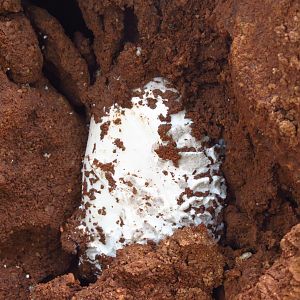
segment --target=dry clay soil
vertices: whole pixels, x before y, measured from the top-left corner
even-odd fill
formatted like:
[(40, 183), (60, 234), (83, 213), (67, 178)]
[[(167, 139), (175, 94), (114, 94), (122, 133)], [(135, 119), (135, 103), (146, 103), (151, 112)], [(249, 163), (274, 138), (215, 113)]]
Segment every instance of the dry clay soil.
[[(300, 227), (299, 223), (300, 181), (300, 2), (296, 0), (172, 0), (51, 0), (38, 1), (0, 0), (0, 275), (0, 299), (217, 299), (300, 299)], [(115, 102), (127, 106), (132, 90), (156, 76), (168, 78), (181, 92), (184, 107), (195, 121), (194, 135), (207, 134), (214, 139), (224, 138), (226, 145), (226, 153), (222, 171), (227, 181), (228, 195), (224, 212), (225, 233), (218, 245), (214, 244), (203, 227), (179, 229), (173, 236), (157, 245), (132, 245), (120, 251), (117, 257), (97, 279), (89, 268), (78, 268), (78, 259), (83, 247), (76, 239), (73, 231), (81, 196), (81, 161), (84, 153), (88, 130), (86, 125), (92, 112), (99, 119), (104, 108)]]

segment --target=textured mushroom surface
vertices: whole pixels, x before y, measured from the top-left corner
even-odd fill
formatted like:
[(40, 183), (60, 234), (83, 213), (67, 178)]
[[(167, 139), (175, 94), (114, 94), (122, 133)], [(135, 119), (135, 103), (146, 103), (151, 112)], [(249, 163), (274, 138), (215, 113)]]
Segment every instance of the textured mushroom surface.
[[(144, 244), (148, 241), (157, 242), (173, 233), (175, 229), (185, 226), (204, 224), (214, 230), (222, 224), (218, 217), (222, 207), (219, 201), (225, 199), (226, 195), (225, 182), (219, 171), (221, 161), (218, 154), (223, 148), (219, 145), (209, 145), (209, 139), (206, 135), (200, 141), (193, 137), (191, 125), (193, 121), (185, 116), (186, 112), (180, 108), (180, 97), (177, 91), (169, 85), (167, 81), (161, 78), (155, 78), (142, 89), (134, 90), (135, 95), (131, 100), (132, 108), (123, 108), (117, 105), (113, 105), (98, 123), (93, 119), (91, 120), (89, 138), (83, 166), (83, 203), (81, 208), (85, 214), (80, 226), (90, 237), (87, 253), (89, 259), (94, 260), (96, 255), (103, 254), (109, 256), (115, 256), (116, 250), (135, 242)], [(177, 104), (179, 112), (173, 112)]]

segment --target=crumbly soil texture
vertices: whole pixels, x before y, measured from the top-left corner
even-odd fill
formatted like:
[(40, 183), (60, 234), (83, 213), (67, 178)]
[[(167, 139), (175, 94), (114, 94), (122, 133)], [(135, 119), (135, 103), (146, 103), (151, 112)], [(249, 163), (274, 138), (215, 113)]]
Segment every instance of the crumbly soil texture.
[[(300, 299), (300, 227), (299, 223), (300, 187), (300, 2), (293, 0), (202, 0), (63, 0), (0, 0), (0, 271), (0, 299), (268, 299)], [(92, 269), (77, 264), (84, 245), (76, 239), (74, 229), (81, 197), (81, 164), (85, 149), (88, 131), (87, 125), (92, 113), (98, 121), (106, 108), (117, 102), (122, 107), (129, 107), (132, 91), (157, 76), (167, 78), (182, 95), (182, 106), (194, 121), (193, 134), (200, 139), (204, 134), (215, 140), (224, 139), (226, 148), (222, 171), (227, 183), (228, 193), (223, 215), (224, 233), (216, 245), (203, 227), (180, 229), (171, 237), (156, 245), (130, 245), (119, 252), (116, 259), (107, 259), (103, 273), (97, 276)]]

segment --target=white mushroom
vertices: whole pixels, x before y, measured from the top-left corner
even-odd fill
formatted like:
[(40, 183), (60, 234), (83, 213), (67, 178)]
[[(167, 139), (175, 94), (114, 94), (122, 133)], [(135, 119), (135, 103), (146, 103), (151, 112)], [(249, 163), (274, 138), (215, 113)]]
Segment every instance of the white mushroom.
[[(86, 254), (90, 260), (94, 261), (96, 255), (115, 256), (117, 250), (129, 244), (136, 243), (145, 244), (149, 240), (158, 242), (168, 236), (172, 235), (175, 230), (182, 227), (202, 224), (211, 225), (212, 231), (221, 225), (217, 218), (223, 207), (218, 200), (226, 198), (226, 190), (224, 178), (217, 174), (221, 163), (216, 149), (222, 146), (216, 145), (206, 148), (209, 138), (204, 136), (202, 140), (197, 140), (193, 137), (191, 128), (192, 120), (187, 118), (184, 110), (169, 115), (167, 94), (179, 95), (177, 91), (165, 80), (161, 78), (155, 78), (142, 89), (138, 90), (141, 96), (131, 98), (132, 108), (123, 108), (116, 105), (112, 106), (98, 124), (92, 117), (89, 130), (89, 136), (83, 168), (83, 202), (81, 209), (85, 210), (85, 216), (79, 228), (91, 237)], [(171, 144), (179, 157), (177, 163), (161, 155), (158, 150), (162, 148), (166, 155)], [(163, 136), (160, 129), (166, 128)], [(174, 102), (181, 101), (179, 97)]]

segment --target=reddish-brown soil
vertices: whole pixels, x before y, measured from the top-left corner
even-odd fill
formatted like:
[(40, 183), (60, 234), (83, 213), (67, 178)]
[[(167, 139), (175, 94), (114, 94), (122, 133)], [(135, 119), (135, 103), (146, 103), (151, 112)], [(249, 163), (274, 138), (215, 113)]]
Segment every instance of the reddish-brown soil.
[[(300, 299), (300, 232), (299, 221), (300, 189), (300, 56), (300, 2), (291, 0), (203, 0), (102, 0), (38, 0), (26, 1), (0, 0), (0, 280), (0, 299), (241, 299)], [(87, 137), (87, 123), (91, 112), (100, 118), (104, 108), (116, 102), (123, 106), (130, 106), (131, 90), (156, 76), (166, 77), (177, 87), (182, 96), (182, 103), (195, 122), (193, 129), (195, 137), (205, 133), (214, 139), (223, 138), (227, 146), (223, 170), (228, 186), (227, 206), (224, 211), (225, 233), (218, 246), (214, 246), (203, 228), (181, 229), (174, 236), (158, 245), (132, 246), (125, 248), (96, 281), (85, 268), (78, 269), (78, 256), (83, 246), (74, 242), (73, 225), (75, 221), (81, 193), (81, 161)]]

